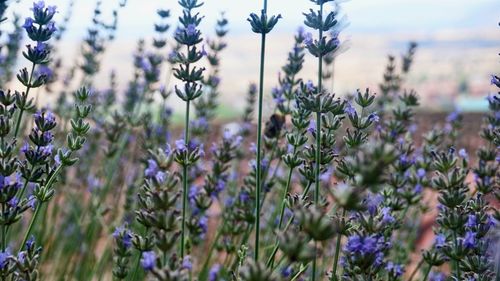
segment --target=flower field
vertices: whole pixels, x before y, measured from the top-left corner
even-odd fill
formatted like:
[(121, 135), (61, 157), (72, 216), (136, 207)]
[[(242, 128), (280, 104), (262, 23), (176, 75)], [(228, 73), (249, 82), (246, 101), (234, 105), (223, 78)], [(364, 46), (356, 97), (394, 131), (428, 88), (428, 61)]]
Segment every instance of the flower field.
[[(221, 118), (220, 107), (226, 102), (220, 86), (226, 79), (221, 75), (231, 24), (225, 14), (206, 14), (201, 0), (168, 1), (155, 13), (154, 37), (137, 40), (137, 47), (128, 62), (134, 70), (125, 86), (114, 71), (108, 76), (101, 71), (102, 58), (115, 37), (119, 24), (120, 12), (128, 6), (127, 0), (109, 0), (115, 7), (111, 16), (102, 16), (101, 1), (96, 1), (92, 23), (80, 45), (77, 58), (67, 58), (59, 48), (72, 17), (73, 0), (64, 11), (48, 2), (35, 1), (25, 19), (8, 10), (20, 1), (0, 0), (0, 281), (60, 280), (261, 281), (302, 280), (405, 281), (500, 280), (500, 72), (483, 79), (491, 84), (483, 99), (489, 110), (482, 112), (430, 112), (421, 106), (420, 95), (407, 84), (419, 50), (419, 42), (409, 42), (402, 56), (389, 55), (377, 88), (361, 85), (347, 94), (333, 93), (337, 58), (349, 49), (342, 36), (347, 24), (339, 0), (299, 0), (309, 3), (290, 46), (283, 46), (287, 56), (279, 72), (277, 85), (268, 85), (271, 75), (265, 65), (277, 58), (266, 56), (266, 45), (285, 15), (275, 14), (264, 0), (260, 11), (248, 11), (247, 30), (258, 44), (259, 67), (254, 74), (256, 83), (233, 83), (245, 91), (243, 110), (234, 106), (231, 117)], [(315, 79), (303, 78), (305, 62), (315, 64)], [(203, 32), (207, 18), (218, 17), (210, 34)]]

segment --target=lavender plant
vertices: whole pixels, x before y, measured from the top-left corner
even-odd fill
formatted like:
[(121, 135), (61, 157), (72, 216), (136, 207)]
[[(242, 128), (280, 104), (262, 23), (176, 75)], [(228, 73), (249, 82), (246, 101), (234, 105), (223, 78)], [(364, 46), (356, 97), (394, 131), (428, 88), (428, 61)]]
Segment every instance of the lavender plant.
[[(32, 70), (24, 69), (16, 76), (25, 88), (23, 92), (5, 89), (0, 91), (0, 280), (233, 280), (237, 281), (278, 280), (497, 280), (499, 275), (498, 230), (500, 190), (498, 186), (500, 92), (487, 97), (489, 109), (479, 133), (484, 145), (477, 148), (463, 142), (468, 114), (455, 110), (425, 133), (420, 125), (425, 113), (419, 110), (419, 96), (407, 84), (418, 46), (412, 41), (401, 57), (391, 55), (378, 89), (360, 89), (339, 97), (328, 91), (325, 83), (333, 81), (334, 61), (346, 45), (337, 38), (345, 23), (339, 8), (340, 1), (314, 0), (315, 9), (305, 13), (304, 25), (318, 34), (314, 36), (302, 27), (298, 28), (275, 86), (266, 95), (266, 38), (282, 16), (268, 16), (266, 0), (260, 14), (249, 14), (252, 31), (260, 35), (259, 84), (250, 84), (239, 120), (228, 125), (217, 114), (223, 87), (224, 50), (231, 38), (225, 13), (216, 19), (215, 34), (211, 39), (203, 39), (203, 3), (196, 0), (179, 0), (181, 10), (176, 28), (171, 35), (169, 21), (175, 10), (158, 9), (153, 38), (140, 38), (131, 59), (132, 76), (123, 88), (118, 71), (102, 73), (100, 67), (119, 26), (118, 13), (127, 1), (110, 1), (114, 11), (107, 16), (102, 12), (103, 1), (98, 1), (78, 59), (70, 60), (58, 45), (70, 23), (74, 1), (70, 1), (62, 22), (55, 27), (56, 8), (39, 1), (34, 3), (31, 16), (22, 27), (16, 15), (11, 20), (15, 29), (6, 35), (0, 54), (1, 86), (8, 86), (15, 69), (24, 28), (30, 41), (23, 54)], [(168, 99), (174, 92), (185, 104), (184, 121), (177, 125)], [(317, 66), (315, 82), (306, 80), (302, 69), (309, 59)], [(10, 14), (7, 1), (0, 1), (1, 32)], [(434, 234), (432, 245), (424, 245), (422, 238)], [(492, 75), (491, 84), (500, 89), (500, 78)], [(47, 93), (51, 95), (46, 107), (38, 106)], [(46, 88), (33, 98), (33, 89)], [(268, 96), (268, 106), (262, 106)]]
[(190, 106), (191, 102), (202, 95), (202, 91), (200, 82), (203, 78), (203, 74), (204, 68), (198, 68), (193, 65), (203, 57), (204, 53), (196, 45), (202, 42), (201, 33), (197, 28), (202, 20), (198, 13), (193, 14), (193, 10), (204, 5), (196, 0), (182, 0), (179, 3), (183, 9), (183, 16), (178, 19), (181, 25), (176, 31), (175, 36), (176, 41), (181, 45), (186, 46), (186, 53), (177, 53), (177, 59), (180, 65), (175, 69), (174, 76), (184, 82), (183, 88), (175, 88), (175, 94), (186, 103), (185, 118), (185, 132), (184, 139), (178, 140), (176, 151), (177, 155), (176, 160), (183, 168), (182, 214), (180, 256), (184, 258), (186, 244), (186, 224), (188, 201), (188, 177), (189, 167), (194, 164), (202, 155), (203, 151), (198, 147), (193, 147), (189, 138)]
[(281, 16), (281, 15), (268, 17), (267, 12), (267, 0), (264, 0), (260, 17), (256, 14), (252, 13), (248, 19), (251, 25), (253, 33), (261, 34), (261, 45), (260, 66), (259, 89), (257, 119), (257, 134), (256, 169), (255, 178), (256, 176), (255, 185), (255, 241), (254, 260), (258, 262), (259, 256), (260, 221), (261, 199), (261, 195), (262, 165), (261, 160), (262, 138), (262, 109), (264, 85), (264, 71), (266, 35), (274, 28)]

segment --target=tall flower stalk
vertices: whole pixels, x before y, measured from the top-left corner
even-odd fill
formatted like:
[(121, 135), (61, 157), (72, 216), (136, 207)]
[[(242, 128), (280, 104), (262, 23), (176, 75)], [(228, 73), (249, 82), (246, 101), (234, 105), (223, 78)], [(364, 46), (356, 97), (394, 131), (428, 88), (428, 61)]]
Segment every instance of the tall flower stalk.
[[(316, 95), (318, 98), (318, 102), (314, 111), (316, 114), (316, 129), (315, 168), (315, 178), (314, 203), (318, 206), (320, 197), (320, 188), (321, 184), (320, 180), (321, 158), (321, 131), (322, 113), (324, 112), (323, 105), (321, 98), (323, 91), (322, 79), (323, 77), (323, 57), (337, 49), (339, 42), (337, 38), (333, 37), (327, 40), (323, 33), (332, 29), (337, 23), (335, 12), (331, 12), (325, 17), (323, 17), (324, 9), (324, 4), (333, 0), (312, 0), (312, 2), (319, 6), (319, 11), (316, 12), (311, 9), (308, 14), (304, 14), (306, 18), (304, 23), (309, 27), (318, 31), (318, 39), (313, 42), (312, 35), (308, 35), (305, 42), (307, 48), (311, 54), (318, 58), (318, 79), (316, 91)], [(315, 280), (316, 270), (316, 259), (313, 259), (312, 280)]]
[(56, 6), (49, 6), (45, 7), (45, 3), (42, 1), (38, 1), (33, 4), (33, 18), (30, 17), (26, 18), (23, 27), (26, 31), (30, 39), (37, 43), (35, 46), (27, 45), (27, 51), (23, 52), (23, 56), (31, 62), (31, 70), (29, 73), (26, 67), (17, 75), (18, 80), (26, 87), (26, 91), (17, 99), (16, 104), (20, 110), (17, 117), (14, 134), (14, 138), (17, 137), (21, 125), (24, 112), (30, 108), (31, 104), (28, 100), (28, 96), (30, 89), (40, 87), (45, 83), (47, 76), (43, 74), (35, 77), (35, 65), (46, 64), (49, 60), (50, 47), (46, 42), (50, 39), (56, 30), (54, 21), (52, 20), (56, 12)]
[(261, 156), (262, 146), (262, 109), (264, 85), (264, 70), (265, 54), (266, 34), (271, 31), (281, 17), (281, 15), (275, 16), (271, 16), (268, 20), (267, 11), (267, 0), (264, 0), (263, 5), (263, 9), (261, 12), (261, 16), (259, 17), (253, 12), (248, 19), (252, 27), (252, 31), (261, 35), (261, 45), (260, 66), (259, 89), (258, 103), (257, 138), (256, 167), (256, 177), (255, 200), (255, 246), (254, 257), (255, 261), (258, 261), (259, 253), (259, 245), (260, 215), (261, 203), (260, 205), (262, 170)]
[(188, 178), (189, 166), (193, 164), (199, 156), (193, 157), (199, 153), (199, 150), (190, 151), (189, 133), (190, 111), (190, 105), (192, 101), (202, 95), (202, 84), (204, 68), (191, 67), (192, 65), (200, 60), (204, 56), (204, 51), (198, 49), (196, 45), (202, 41), (201, 32), (197, 29), (202, 19), (198, 13), (193, 14), (193, 9), (198, 8), (204, 4), (195, 0), (182, 0), (178, 2), (183, 8), (183, 14), (179, 19), (181, 26), (175, 31), (175, 40), (180, 44), (186, 46), (186, 53), (177, 53), (176, 59), (179, 63), (178, 67), (174, 69), (174, 76), (178, 79), (185, 83), (183, 88), (175, 87), (176, 95), (186, 102), (185, 129), (184, 140), (182, 140), (185, 150), (183, 154), (184, 158), (180, 163), (183, 169), (182, 214), (181, 239), (180, 254), (182, 259), (184, 257), (186, 240), (186, 218), (188, 198)]

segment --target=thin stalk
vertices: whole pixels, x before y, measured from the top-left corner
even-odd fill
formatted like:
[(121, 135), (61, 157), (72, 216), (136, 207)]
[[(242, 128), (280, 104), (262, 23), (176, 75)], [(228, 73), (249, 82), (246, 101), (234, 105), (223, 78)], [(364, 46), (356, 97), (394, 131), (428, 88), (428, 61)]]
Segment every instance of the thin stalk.
[[(6, 240), (7, 241), (6, 237), (7, 235), (7, 229), (5, 225), (2, 225), (2, 243), (1, 247), (3, 252), (5, 252), (5, 249), (7, 244)], [(4, 215), (5, 211), (5, 204), (2, 204), (2, 216)]]
[[(27, 240), (30, 235), (34, 225), (39, 215), (41, 209), (43, 205), (43, 202), (38, 202), (40, 203), (36, 206), (34, 215), (32, 217), (27, 231), (20, 246), (20, 248), (19, 252), (20, 252), (26, 243)], [(51, 188), (55, 180), (62, 169), (63, 165), (59, 165), (53, 173), (49, 178), (46, 185), (44, 186), (48, 189)]]
[[(279, 221), (278, 226), (278, 230), (281, 230), (282, 223), (283, 223), (284, 214), (286, 206), (286, 197), (289, 191), (291, 182), (291, 178), (293, 173), (293, 168), (291, 167), (288, 174), (287, 181), (286, 185), (283, 191), (281, 205)], [(274, 258), (277, 252), (279, 242), (277, 237), (276, 240), (274, 248), (269, 259), (268, 258), (267, 266), (272, 268), (274, 263)], [(294, 155), (296, 152), (296, 147), (294, 147)], [(288, 226), (291, 221), (287, 224), (286, 228), (288, 228)]]
[[(461, 273), (460, 269), (459, 260), (455, 260), (455, 265), (456, 275), (457, 280), (461, 280)], [(453, 234), (455, 246), (456, 248), (458, 245), (458, 240), (456, 232), (453, 232)]]
[(218, 229), (216, 235), (207, 255), (201, 271), (200, 270), (199, 280), (205, 280), (207, 277), (208, 272), (208, 268), (213, 252), (222, 233), (221, 229)]
[[(285, 210), (286, 206), (286, 198), (290, 188), (291, 180), (293, 172), (293, 168), (290, 168), (289, 171), (285, 188), (282, 195), (282, 201), (280, 213), (280, 217), (278, 226), (278, 230), (282, 229), (281, 228)], [(294, 147), (294, 155), (296, 152), (296, 147)]]
[(426, 271), (424, 277), (423, 281), (426, 281), (427, 280), (432, 267), (430, 264)]
[(301, 198), (302, 200), (306, 198), (312, 184), (313, 183), (309, 181), (308, 184), (304, 190), (302, 195)]
[[(22, 119), (24, 111), (24, 109), (22, 108), (19, 113), (15, 129), (14, 138), (16, 138), (18, 134)], [(31, 84), (34, 72), (35, 66), (37, 64), (33, 63), (32, 66), (29, 79), (28, 81), (28, 85), (26, 89), (26, 94), (27, 96), (31, 88)]]
[(27, 231), (25, 234), (25, 235), (20, 246), (19, 252), (22, 250), (28, 239), (28, 238), (30, 235), (34, 225), (40, 213), (40, 211), (43, 205), (43, 202), (40, 202), (36, 207), (35, 212), (32, 217)]
[[(266, 265), (272, 269), (273, 269), (274, 265), (274, 259), (279, 247), (279, 242), (277, 239), (276, 242), (270, 257), (269, 258)], [(286, 231), (289, 227), (293, 221), (294, 217), (293, 214), (291, 218), (290, 218), (285, 226), (284, 231)]]
[[(266, 34), (262, 32), (261, 39), (260, 71), (259, 87), (258, 110), (257, 136), (256, 175), (256, 182), (255, 195), (256, 199), (255, 204), (255, 217), (256, 221), (255, 226), (255, 246), (254, 257), (255, 261), (258, 261), (259, 254), (260, 228), (260, 216), (261, 206), (260, 202), (261, 190), (261, 157), (262, 135), (262, 116), (263, 98), (264, 76), (265, 48), (266, 38)], [(264, 0), (264, 6), (263, 13), (267, 13), (267, 0)]]
[[(322, 107), (320, 102), (316, 114), (316, 151), (315, 160), (316, 164), (315, 175), (315, 183), (314, 202), (317, 206), (319, 203), (319, 195), (321, 183), (320, 182), (320, 173), (321, 151), (321, 113)], [(318, 59), (318, 95), (322, 94), (322, 67), (323, 57), (321, 52)], [(323, 6), (323, 2), (321, 2), (319, 16), (321, 23), (319, 30), (319, 40), (321, 41), (323, 35), (322, 22)], [(312, 271), (312, 276), (311, 280), (316, 280), (316, 276), (317, 258), (316, 253), (313, 260)]]
[(134, 270), (130, 280), (133, 281), (137, 280), (137, 276), (139, 269), (140, 263), (141, 253), (140, 251), (135, 261)]
[[(183, 191), (182, 214), (182, 220), (181, 243), (181, 259), (184, 258), (185, 244), (185, 236), (186, 218), (186, 214), (188, 194), (188, 167), (187, 163), (188, 159), (188, 153), (186, 153), (185, 162), (183, 166)], [(189, 99), (186, 103), (185, 127), (185, 141), (187, 148), (189, 145), (189, 117), (190, 103)], [(189, 53), (189, 46), (188, 51)]]
[(290, 280), (293, 281), (297, 280), (298, 277), (307, 270), (307, 265), (302, 267), (301, 268), (297, 274)]
[(422, 258), (417, 265), (411, 274), (408, 280), (408, 281), (412, 281), (413, 279), (416, 275), (418, 271), (424, 263), (424, 262), (423, 258)]
[[(342, 235), (339, 233), (337, 237), (336, 244), (335, 254), (334, 258), (334, 262), (332, 272), (331, 281), (335, 281), (339, 280), (337, 276), (337, 272), (338, 262), (340, 254), (341, 241)], [(343, 221), (346, 214), (345, 208), (342, 212), (342, 219)]]

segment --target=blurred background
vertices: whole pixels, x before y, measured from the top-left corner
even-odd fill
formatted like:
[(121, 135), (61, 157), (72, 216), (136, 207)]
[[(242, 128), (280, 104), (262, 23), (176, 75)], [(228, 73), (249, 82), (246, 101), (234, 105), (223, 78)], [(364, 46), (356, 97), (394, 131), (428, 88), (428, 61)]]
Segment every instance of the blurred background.
[[(352, 0), (342, 2), (340, 16), (346, 16), (348, 24), (339, 37), (347, 48), (335, 61), (335, 77), (334, 92), (340, 94), (352, 93), (358, 88), (370, 87), (377, 92), (389, 54), (399, 57), (406, 49), (409, 41), (416, 41), (419, 45), (413, 67), (405, 85), (416, 90), (422, 98), (423, 109), (437, 111), (458, 109), (462, 111), (480, 111), (486, 108), (485, 96), (494, 89), (490, 86), (490, 74), (499, 72), (500, 30), (498, 23), (500, 19), (500, 0)], [(222, 52), (221, 73), (221, 101), (226, 110), (237, 110), (244, 105), (244, 98), (249, 82), (257, 81), (260, 40), (257, 34), (252, 33), (247, 19), (248, 15), (261, 9), (261, 1), (223, 0), (206, 0), (202, 25), (204, 36), (213, 37), (215, 22), (223, 11), (229, 21), (228, 47)], [(175, 0), (128, 0), (125, 8), (118, 8), (119, 12), (116, 38), (107, 44), (97, 85), (104, 87), (109, 84), (108, 79), (110, 71), (116, 71), (119, 89), (124, 89), (132, 75), (132, 55), (140, 38), (150, 42), (154, 35), (154, 23), (158, 21), (157, 9), (170, 9), (172, 13), (170, 20), (173, 32), (180, 11)], [(283, 18), (268, 37), (266, 68), (266, 81), (267, 95), (276, 83), (279, 72), (293, 43), (293, 36), (299, 26), (303, 25), (303, 13), (313, 6), (309, 0), (269, 0), (269, 14), (281, 14)], [(77, 61), (80, 55), (80, 45), (86, 34), (87, 27), (91, 26), (95, 0), (75, 0), (73, 9), (64, 38), (59, 42), (57, 48), (64, 55), (63, 66), (68, 68)], [(22, 0), (9, 6), (6, 17), (18, 12), (24, 19), (33, 1)], [(55, 21), (62, 21), (69, 8), (69, 0), (47, 0), (46, 4), (57, 5), (59, 13)], [(316, 61), (308, 54), (302, 77), (307, 80), (315, 77)], [(105, 0), (102, 4), (102, 19), (111, 18), (113, 9), (117, 9), (116, 1)], [(171, 97), (174, 105), (178, 97)], [(48, 99), (42, 95), (40, 99)]]

